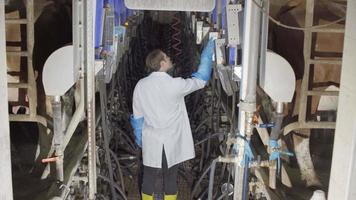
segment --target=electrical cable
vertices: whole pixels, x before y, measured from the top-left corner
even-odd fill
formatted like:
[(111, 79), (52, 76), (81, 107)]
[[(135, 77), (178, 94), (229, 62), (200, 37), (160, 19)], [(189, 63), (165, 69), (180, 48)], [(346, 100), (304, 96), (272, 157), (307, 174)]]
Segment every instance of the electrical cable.
[(116, 164), (117, 164), (118, 170), (119, 175), (120, 179), (121, 186), (123, 191), (125, 191), (125, 186), (122, 172), (120, 162), (119, 164), (119, 160), (114, 152), (110, 149), (111, 156), (112, 156)]
[[(291, 26), (284, 24), (271, 16), (269, 13), (269, 11), (266, 11), (256, 0), (252, 0), (255, 5), (261, 10), (261, 12), (265, 13), (271, 21), (277, 25), (288, 29), (304, 31), (311, 31), (309, 30), (324, 28), (332, 25), (337, 24), (345, 20), (346, 18), (346, 16), (345, 16), (341, 18), (326, 24), (310, 26), (305, 27), (301, 27)], [(268, 3), (269, 0), (263, 0), (261, 1), (265, 1)]]
[(106, 182), (107, 182), (114, 186), (115, 189), (120, 193), (121, 197), (125, 200), (127, 200), (127, 198), (125, 194), (121, 189), (116, 183), (112, 183), (109, 178), (106, 177), (99, 174), (98, 173), (97, 177), (105, 181)]
[(224, 193), (216, 200), (221, 200), (228, 195), (230, 194), (228, 193), (224, 192), (226, 193)]
[(207, 173), (208, 173), (211, 168), (211, 165), (209, 165), (207, 169), (206, 167), (206, 169), (202, 174), (197, 182), (196, 182), (194, 187), (191, 193), (191, 197), (193, 200), (194, 195), (196, 192), (198, 188), (198, 187)]
[(214, 179), (216, 164), (218, 160), (219, 159), (214, 159), (211, 165), (210, 173), (209, 178), (208, 196), (208, 200), (212, 200), (213, 196), (213, 189), (214, 183), (213, 185)]
[(227, 135), (229, 133), (216, 133), (211, 135), (209, 136), (211, 137), (208, 137), (196, 143), (195, 142), (195, 146), (199, 145), (207, 141), (208, 140), (210, 139), (208, 138), (213, 138), (214, 137), (223, 135)]

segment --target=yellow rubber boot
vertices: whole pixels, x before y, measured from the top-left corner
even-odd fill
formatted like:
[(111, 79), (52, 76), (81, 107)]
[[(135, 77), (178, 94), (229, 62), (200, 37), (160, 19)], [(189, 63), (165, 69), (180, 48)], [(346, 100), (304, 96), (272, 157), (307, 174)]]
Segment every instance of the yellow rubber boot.
[(176, 200), (177, 198), (177, 194), (173, 195), (165, 195), (164, 200)]
[(144, 193), (142, 193), (142, 200), (154, 200), (154, 196), (152, 195), (148, 195)]

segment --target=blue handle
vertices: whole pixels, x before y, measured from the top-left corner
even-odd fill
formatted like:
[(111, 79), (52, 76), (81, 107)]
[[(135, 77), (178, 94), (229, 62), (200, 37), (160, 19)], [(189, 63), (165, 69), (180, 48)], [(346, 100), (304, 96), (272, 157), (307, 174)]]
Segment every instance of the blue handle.
[(270, 153), (269, 159), (270, 161), (275, 160), (277, 160), (277, 170), (278, 174), (280, 172), (281, 164), (281, 154), (283, 154), (289, 156), (294, 156), (294, 154), (290, 152), (281, 151), (280, 148), (279, 144), (278, 144), (277, 140), (271, 140), (273, 139), (269, 140), (269, 146), (272, 150), (271, 155)]
[(273, 122), (271, 123), (259, 124), (259, 128), (270, 128), (275, 127), (275, 123)]

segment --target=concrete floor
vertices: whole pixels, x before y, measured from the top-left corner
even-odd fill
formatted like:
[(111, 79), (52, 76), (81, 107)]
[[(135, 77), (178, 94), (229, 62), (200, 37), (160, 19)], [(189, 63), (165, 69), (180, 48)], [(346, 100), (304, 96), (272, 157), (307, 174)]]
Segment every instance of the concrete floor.
[[(282, 186), (278, 185), (279, 190), (276, 192), (280, 199), (297, 200), (309, 200), (312, 194), (314, 189), (323, 189), (327, 194), (331, 166), (332, 144), (332, 136), (333, 132), (318, 131), (320, 132), (312, 132), (311, 143), (312, 158), (318, 175), (323, 185), (321, 188), (306, 188), (304, 183), (301, 179), (298, 166), (293, 161), (289, 164), (285, 164), (285, 165), (290, 176), (294, 187), (290, 189)], [(35, 140), (23, 139), (12, 144), (13, 184), (15, 200), (22, 200), (35, 199), (39, 193), (44, 193), (49, 189), (49, 185), (54, 181), (50, 179), (42, 180), (33, 174), (29, 173), (32, 167), (32, 163), (31, 162), (34, 157), (36, 147)], [(178, 179), (179, 191), (178, 200), (186, 200), (190, 199), (190, 194), (194, 180), (186, 180), (180, 175)], [(140, 198), (137, 179), (136, 177), (131, 178), (125, 177), (125, 185), (127, 189), (128, 199), (133, 200), (138, 200)], [(21, 131), (16, 134), (12, 133), (13, 137), (11, 138), (14, 140), (19, 137), (23, 137), (32, 136), (23, 132), (24, 129), (16, 129), (12, 131)], [(187, 171), (190, 164), (185, 164), (181, 167), (185, 167)], [(161, 195), (155, 200), (162, 200)]]

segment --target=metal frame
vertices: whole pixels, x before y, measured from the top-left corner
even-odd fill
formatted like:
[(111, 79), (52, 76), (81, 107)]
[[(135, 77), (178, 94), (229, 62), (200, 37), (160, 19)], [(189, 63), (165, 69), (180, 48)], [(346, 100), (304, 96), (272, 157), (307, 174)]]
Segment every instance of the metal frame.
[[(307, 121), (307, 116), (308, 112), (307, 108), (308, 98), (310, 96), (339, 96), (339, 92), (333, 91), (323, 91), (309, 90), (310, 66), (314, 64), (324, 64), (341, 65), (341, 59), (337, 60), (327, 59), (315, 59), (311, 58), (312, 48), (312, 34), (317, 32), (328, 33), (344, 33), (346, 30), (338, 28), (319, 28), (317, 29), (310, 29), (304, 30), (304, 61), (305, 65), (304, 70), (302, 81), (299, 105), (298, 118), (298, 122), (291, 123), (284, 127), (284, 136), (294, 130), (303, 129), (335, 129), (336, 122), (321, 122)], [(315, 0), (306, 0), (306, 6), (305, 27), (313, 26), (314, 16), (314, 10)]]
[(239, 14), (242, 10), (242, 5), (240, 4), (227, 4), (226, 7), (227, 22), (229, 29), (227, 29), (227, 33), (228, 37), (227, 38), (229, 45), (234, 46), (240, 45), (241, 43), (242, 38), (240, 38), (240, 27)]
[(86, 76), (85, 82), (86, 94), (87, 121), (88, 131), (88, 164), (89, 172), (88, 176), (89, 180), (89, 200), (94, 200), (97, 191), (96, 170), (96, 147), (95, 132), (96, 128), (95, 119), (95, 80), (94, 57), (94, 10), (95, 6), (93, 1), (87, 0), (78, 0), (78, 3), (82, 2), (83, 8), (83, 22), (84, 27), (83, 29), (84, 35), (84, 44), (83, 48), (84, 54), (84, 69)]
[(19, 56), (27, 56), (27, 64), (28, 70), (27, 68), (28, 75), (27, 73), (28, 83), (8, 83), (8, 88), (26, 88), (29, 101), (29, 114), (10, 114), (10, 121), (34, 122), (38, 122), (47, 127), (47, 119), (44, 117), (37, 114), (37, 90), (34, 71), (32, 60), (34, 41), (34, 0), (29, 0), (25, 2), (26, 6), (26, 19), (6, 19), (6, 24), (26, 24), (27, 28), (27, 34), (26, 32), (27, 40), (27, 51), (8, 51), (6, 55)]
[[(216, 164), (222, 162), (225, 169), (227, 163), (234, 165), (232, 171), (234, 182), (233, 200), (248, 199), (248, 187), (254, 186), (258, 188), (265, 194), (267, 199), (278, 199), (268, 187), (276, 188), (276, 172), (277, 166), (275, 161), (271, 161), (265, 160), (260, 163), (257, 161), (245, 162), (246, 165), (242, 165), (241, 162), (244, 158), (245, 145), (249, 145), (243, 139), (235, 136), (240, 135), (246, 137), (247, 141), (250, 139), (254, 126), (252, 119), (256, 110), (257, 82), (257, 69), (260, 63), (255, 59), (258, 54), (264, 51), (260, 49), (266, 48), (266, 41), (260, 41), (267, 32), (260, 33), (261, 26), (266, 29), (267, 24), (265, 19), (264, 24), (259, 24), (267, 17), (261, 18), (258, 6), (251, 2), (245, 2), (245, 22), (244, 35), (248, 35), (244, 39), (243, 57), (240, 96), (239, 110), (238, 131), (229, 135), (226, 142), (227, 146), (224, 157), (219, 157), (212, 162), (210, 170), (210, 176), (208, 192), (208, 199), (213, 199), (213, 181)], [(258, 179), (258, 182), (248, 182), (248, 171), (252, 166), (256, 166), (269, 168), (269, 176), (262, 169), (254, 169), (254, 172)], [(266, 129), (262, 128), (257, 128), (258, 132), (265, 145), (268, 145), (269, 135)], [(222, 59), (217, 58), (217, 65), (215, 69), (212, 82), (213, 89), (216, 83), (215, 79), (219, 80), (220, 76), (216, 76), (219, 72), (218, 67), (225, 67), (220, 63)], [(292, 184), (284, 167), (282, 165), (282, 182), (290, 188)], [(224, 40), (216, 40), (216, 56), (221, 57), (219, 53)], [(235, 111), (230, 111), (222, 104), (220, 104), (228, 117)], [(221, 86), (219, 83), (217, 89), (213, 92), (220, 97), (219, 92), (221, 92)], [(232, 152), (238, 152), (237, 155), (233, 153), (227, 156), (230, 151), (231, 144), (236, 150)], [(232, 125), (234, 124), (234, 116), (228, 119)], [(280, 103), (278, 110), (280, 113), (283, 108)], [(231, 44), (231, 46), (237, 46), (236, 42)], [(238, 30), (233, 33), (238, 35)], [(235, 106), (234, 99), (232, 106)]]
[[(258, 60), (256, 58), (258, 57), (260, 44), (260, 36), (261, 14), (259, 9), (255, 2), (249, 0), (245, 0), (244, 20), (243, 41), (242, 66), (242, 74), (240, 86), (240, 97), (238, 123), (238, 133), (249, 141), (253, 132), (253, 126), (252, 119), (256, 110), (256, 99), (257, 77)], [(244, 162), (246, 163), (245, 167), (240, 167), (239, 164), (235, 164), (234, 200), (242, 200), (247, 199), (248, 182), (245, 186), (248, 181), (248, 162)], [(239, 143), (239, 157), (244, 158), (243, 154), (245, 153), (245, 141)]]

